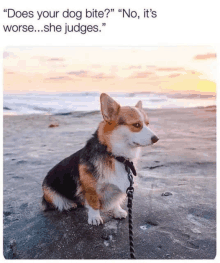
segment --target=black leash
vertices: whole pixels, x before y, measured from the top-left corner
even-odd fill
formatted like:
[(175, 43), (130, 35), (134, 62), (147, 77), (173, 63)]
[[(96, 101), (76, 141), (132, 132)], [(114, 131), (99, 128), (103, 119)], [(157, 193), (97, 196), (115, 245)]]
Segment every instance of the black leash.
[[(128, 199), (128, 205), (127, 203), (128, 210), (129, 219), (128, 217), (129, 226), (129, 233), (130, 251), (130, 255), (131, 259), (136, 259), (134, 251), (133, 234), (133, 228), (132, 211), (132, 204), (134, 188), (133, 187), (133, 176), (132, 174), (129, 166), (125, 166), (125, 168), (128, 174), (128, 178), (130, 183), (130, 185), (127, 189), (126, 191)], [(136, 174), (136, 170), (134, 174), (135, 176)], [(133, 166), (133, 163), (132, 164)], [(132, 171), (133, 173), (133, 170)]]
[(133, 234), (133, 229), (132, 210), (132, 204), (134, 188), (133, 187), (134, 182), (133, 181), (133, 177), (132, 172), (136, 177), (136, 171), (134, 166), (133, 163), (121, 156), (114, 156), (112, 153), (108, 152), (109, 155), (113, 157), (117, 160), (125, 165), (125, 169), (128, 174), (128, 179), (130, 183), (130, 185), (127, 189), (126, 191), (128, 199), (128, 205), (127, 203), (128, 211), (128, 215), (129, 215), (128, 219), (129, 225), (129, 237), (130, 251), (130, 255), (131, 259), (136, 259), (134, 251)]

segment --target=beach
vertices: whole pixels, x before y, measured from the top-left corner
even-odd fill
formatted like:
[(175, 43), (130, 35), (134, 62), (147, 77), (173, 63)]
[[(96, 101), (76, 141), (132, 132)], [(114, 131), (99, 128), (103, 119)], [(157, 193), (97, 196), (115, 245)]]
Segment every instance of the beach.
[[(104, 225), (92, 226), (87, 224), (87, 213), (85, 208), (81, 207), (74, 210), (62, 213), (55, 211), (42, 212), (41, 201), (42, 193), (41, 184), (48, 171), (61, 160), (83, 147), (85, 143), (95, 131), (102, 118), (99, 110), (89, 112), (78, 112), (56, 115), (5, 115), (3, 121), (4, 148), (3, 159), (4, 183), (3, 187), (4, 201), (4, 258), (10, 259), (129, 259), (128, 219), (116, 220), (107, 214), (103, 214)], [(207, 107), (166, 109), (146, 109), (150, 120), (150, 128), (157, 134), (160, 139), (156, 144), (142, 149), (141, 157), (138, 164), (133, 203), (133, 225), (135, 254), (138, 259), (213, 259), (216, 255), (216, 106)]]

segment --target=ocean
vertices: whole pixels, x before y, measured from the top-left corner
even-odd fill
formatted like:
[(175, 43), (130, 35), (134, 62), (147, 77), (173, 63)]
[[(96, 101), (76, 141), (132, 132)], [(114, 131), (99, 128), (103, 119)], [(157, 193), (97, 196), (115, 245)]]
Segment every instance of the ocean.
[[(88, 112), (100, 110), (100, 104), (99, 100), (100, 94), (99, 92), (85, 92), (81, 93), (51, 93), (39, 94), (35, 93), (17, 94), (3, 94), (3, 111), (4, 115), (14, 115), (37, 114), (48, 114), (52, 115), (57, 114), (69, 114), (76, 111)], [(111, 92), (107, 93), (123, 106), (128, 105), (133, 106), (140, 100), (142, 100), (144, 108), (154, 109), (163, 108), (176, 108), (203, 107), (216, 105), (215, 96), (199, 94), (162, 94), (145, 92), (129, 93), (123, 93)]]

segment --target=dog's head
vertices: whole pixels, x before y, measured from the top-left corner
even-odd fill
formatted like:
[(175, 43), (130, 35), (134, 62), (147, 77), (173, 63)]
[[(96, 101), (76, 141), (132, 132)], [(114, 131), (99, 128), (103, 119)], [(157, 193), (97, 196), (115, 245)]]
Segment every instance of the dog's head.
[(148, 146), (158, 141), (159, 139), (155, 134), (149, 127), (149, 121), (147, 115), (142, 107), (142, 102), (140, 101), (133, 107), (127, 106), (121, 107), (118, 103), (105, 93), (102, 93), (100, 97), (101, 106), (101, 110), (104, 120), (101, 126), (102, 131), (100, 135), (107, 145), (111, 148), (116, 144), (118, 144), (122, 147), (131, 147), (131, 148)]

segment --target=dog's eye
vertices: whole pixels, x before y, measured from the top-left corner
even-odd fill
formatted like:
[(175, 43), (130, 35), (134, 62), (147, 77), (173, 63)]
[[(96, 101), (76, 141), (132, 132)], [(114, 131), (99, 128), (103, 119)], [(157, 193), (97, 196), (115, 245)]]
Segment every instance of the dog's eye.
[(133, 126), (137, 128), (140, 128), (141, 127), (140, 123), (134, 123)]

